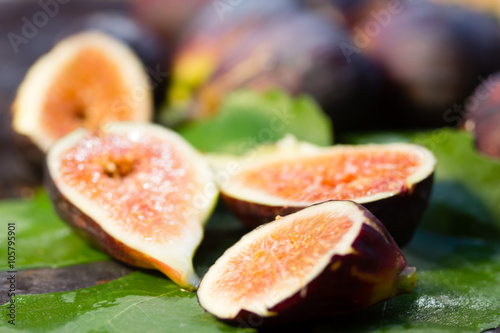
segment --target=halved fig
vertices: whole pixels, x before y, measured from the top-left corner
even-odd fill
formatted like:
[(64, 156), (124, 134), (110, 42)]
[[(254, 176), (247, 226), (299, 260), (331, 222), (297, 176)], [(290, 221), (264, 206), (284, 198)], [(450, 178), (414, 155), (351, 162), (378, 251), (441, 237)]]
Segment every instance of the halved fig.
[(237, 162), (238, 167), (227, 181), (219, 182), (223, 198), (232, 212), (247, 225), (253, 227), (274, 219), (275, 215), (284, 215), (297, 211), (313, 204), (330, 200), (352, 200), (363, 205), (382, 221), (396, 241), (401, 246), (409, 242), (420, 220), (428, 201), (432, 185), (436, 159), (430, 151), (421, 146), (405, 143), (360, 145), (356, 146), (341, 145), (324, 148), (283, 140), (276, 148), (262, 154), (253, 153)]
[(135, 266), (158, 269), (182, 287), (193, 290), (199, 282), (192, 265), (192, 257), (203, 236), (203, 225), (211, 211), (218, 195), (218, 191), (208, 164), (198, 152), (176, 133), (156, 125), (141, 123), (117, 123), (109, 123), (101, 129), (93, 131), (78, 129), (56, 142), (47, 154), (46, 187), (55, 209), (62, 219), (113, 257)]
[(267, 224), (250, 232), (223, 254), (208, 271), (201, 281), (197, 295), (202, 307), (220, 319), (233, 321), (241, 325), (275, 323), (298, 320), (315, 317), (342, 315), (357, 312), (383, 300), (411, 292), (416, 282), (416, 268), (408, 267), (402, 253), (384, 226), (365, 208), (351, 201), (330, 201), (315, 205)]
[(13, 127), (19, 133), (28, 137), (44, 152), (59, 138), (79, 127), (95, 129), (105, 122), (126, 120), (131, 121), (150, 121), (152, 117), (152, 93), (149, 80), (141, 64), (131, 49), (121, 42), (103, 33), (95, 31), (86, 31), (61, 40), (51, 51), (37, 61), (29, 70), (18, 90), (13, 106)]

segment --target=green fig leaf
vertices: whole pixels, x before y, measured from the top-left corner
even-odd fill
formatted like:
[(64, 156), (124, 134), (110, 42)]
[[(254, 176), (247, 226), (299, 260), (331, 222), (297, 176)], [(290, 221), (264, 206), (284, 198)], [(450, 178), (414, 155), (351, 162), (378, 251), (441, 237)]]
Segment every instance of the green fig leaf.
[[(91, 246), (70, 229), (65, 223), (61, 221), (52, 208), (49, 200), (44, 191), (40, 190), (36, 194), (33, 199), (21, 200), (8, 200), (0, 202), (0, 215), (3, 221), (0, 231), (0, 244), (7, 244), (8, 223), (15, 223), (15, 248), (16, 255), (14, 267), (20, 269), (43, 267), (59, 267), (85, 263), (106, 260), (110, 257)], [(11, 269), (6, 260), (0, 260), (0, 270), (5, 271)]]
[(472, 136), (468, 132), (446, 128), (428, 132), (408, 133), (381, 133), (357, 135), (350, 135), (343, 138), (342, 142), (359, 144), (363, 143), (412, 142), (424, 145), (434, 153), (438, 161), (435, 174), (435, 181), (429, 205), (424, 216), (422, 227), (447, 234), (496, 239), (500, 239), (500, 160), (483, 155), (476, 150)]
[[(107, 284), (69, 292), (34, 295), (21, 295), (15, 297), (15, 329), (29, 331), (72, 332), (129, 332), (133, 331), (164, 332), (242, 332), (252, 331), (236, 327), (232, 328), (218, 321), (199, 306), (194, 293), (181, 290), (178, 286), (160, 274), (152, 274), (144, 272), (136, 272)], [(0, 328), (14, 327), (9, 324), (8, 305), (2, 306)]]
[(197, 120), (178, 128), (179, 133), (185, 137), (189, 142), (203, 152), (212, 152), (240, 155), (245, 153), (262, 143), (276, 142), (288, 133), (295, 135), (299, 140), (313, 143), (322, 146), (331, 144), (333, 135), (331, 122), (314, 100), (307, 96), (292, 97), (283, 91), (273, 90), (262, 93), (249, 90), (239, 90), (229, 94), (223, 102), (221, 107), (216, 115), (210, 119)]
[[(333, 332), (465, 332), (475, 333), (500, 325), (500, 277), (500, 246), (492, 241), (453, 237), (431, 232), (419, 231), (409, 247), (403, 250), (410, 266), (417, 266), (418, 281), (413, 293), (409, 295), (403, 295), (378, 304), (352, 316), (311, 321), (280, 327), (282, 331)], [(90, 331), (125, 332), (141, 330), (175, 332), (251, 332), (255, 330), (225, 324), (217, 320), (199, 306), (195, 294), (183, 291), (159, 273), (139, 271), (109, 283), (75, 291), (59, 293), (15, 296), (16, 316), (16, 330), (21, 329), (26, 332), (50, 331), (55, 332), (86, 332)], [(212, 226), (209, 244), (202, 245), (201, 251), (205, 253), (223, 236), (233, 242), (241, 230), (236, 227), (236, 221), (230, 221), (229, 213), (220, 211), (215, 215), (229, 222), (222, 228)], [(12, 325), (8, 324), (9, 304), (0, 307), (0, 331), (6, 331)], [(217, 255), (208, 254), (203, 256), (202, 261), (218, 257), (220, 249), (216, 249)], [(261, 330), (258, 321), (242, 323)], [(218, 220), (211, 220), (214, 225)]]
[[(354, 136), (345, 139), (351, 143), (408, 141), (422, 143), (433, 151), (438, 160), (435, 186), (423, 224), (408, 247), (403, 249), (409, 265), (417, 267), (417, 284), (412, 294), (400, 296), (373, 306), (361, 313), (346, 317), (311, 321), (285, 326), (279, 329), (318, 332), (453, 332), (476, 333), (499, 326), (500, 319), (500, 242), (489, 239), (500, 226), (499, 188), (500, 162), (476, 153), (470, 134), (448, 129), (425, 133), (395, 133)], [(262, 329), (257, 321), (248, 324), (256, 329), (231, 326), (217, 320), (199, 306), (195, 294), (183, 291), (160, 273), (139, 271), (109, 283), (69, 292), (33, 295), (18, 295), (14, 297), (16, 309), (16, 327), (9, 324), (9, 303), (0, 307), (0, 331), (21, 330), (27, 332), (52, 331), (58, 332), (69, 331), (82, 332), (93, 331), (120, 332), (139, 330), (189, 332), (250, 332)], [(73, 263), (86, 262), (99, 259), (88, 253), (101, 255), (101, 260), (107, 257), (80, 240), (52, 211), (46, 195), (41, 190), (33, 199), (3, 201), (0, 205), (0, 212), (6, 221), (0, 237), (6, 239), (6, 222), (16, 221), (16, 238), (20, 249), (16, 258), (21, 267), (58, 266), (70, 265), (72, 257), (85, 259)], [(207, 224), (205, 237), (194, 259), (196, 270), (201, 275), (224, 251), (244, 234), (245, 230), (223, 205), (219, 205)], [(60, 253), (44, 262), (51, 251)], [(476, 238), (484, 232), (484, 239)], [(71, 255), (63, 255), (67, 250)]]

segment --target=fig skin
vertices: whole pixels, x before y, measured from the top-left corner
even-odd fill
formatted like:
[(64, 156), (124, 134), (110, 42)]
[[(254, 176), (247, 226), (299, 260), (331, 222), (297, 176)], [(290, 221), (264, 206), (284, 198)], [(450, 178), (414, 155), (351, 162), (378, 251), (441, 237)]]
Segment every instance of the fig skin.
[(106, 233), (95, 221), (81, 210), (73, 205), (58, 189), (49, 174), (47, 164), (45, 162), (44, 185), (47, 193), (57, 214), (75, 231), (81, 236), (104, 252), (115, 258), (133, 266), (149, 269), (159, 270), (172, 279), (177, 284), (189, 290), (194, 290), (194, 287), (189, 285), (184, 276), (169, 266), (143, 253), (129, 247), (120, 241)]
[[(402, 247), (408, 244), (411, 240), (426, 208), (430, 197), (434, 176), (434, 172), (423, 180), (410, 187), (403, 190), (396, 195), (371, 202), (361, 204), (370, 211), (383, 223), (398, 245)], [(308, 207), (306, 206), (271, 206), (248, 202), (227, 195), (222, 192), (221, 196), (229, 209), (237, 218), (250, 228), (254, 228), (267, 222), (274, 220), (277, 215), (284, 216)]]
[[(353, 53), (346, 57), (340, 45), (353, 45), (349, 33), (337, 24), (330, 23), (320, 15), (303, 9), (291, 1), (273, 3), (261, 1), (242, 3), (221, 22), (210, 7), (208, 14), (203, 11), (195, 18), (192, 27), (180, 43), (178, 51), (173, 60), (172, 84), (168, 93), (168, 104), (160, 121), (170, 125), (211, 117), (216, 112), (226, 93), (239, 89), (248, 88), (260, 91), (278, 88), (295, 95), (303, 93), (311, 95), (332, 119), (336, 130), (369, 128), (381, 122), (381, 113), (370, 112), (378, 99), (381, 74), (379, 68), (360, 53)], [(196, 78), (193, 68), (199, 67)]]
[[(470, 103), (465, 102), (467, 106), (464, 121), (462, 125), (465, 129), (473, 133), (477, 149), (484, 154), (493, 157), (500, 158), (500, 72), (497, 72), (484, 83), (480, 85), (469, 99)], [(452, 117), (458, 117), (461, 115), (456, 115)]]
[(273, 313), (269, 317), (256, 314), (242, 309), (234, 319), (220, 318), (225, 321), (243, 326), (274, 325), (286, 322), (294, 322), (307, 319), (347, 315), (359, 312), (372, 305), (403, 294), (411, 294), (417, 279), (415, 267), (408, 266), (405, 257), (385, 227), (374, 215), (361, 205), (351, 202), (361, 210), (366, 218), (373, 222), (374, 226), (363, 223), (362, 227), (351, 246), (353, 252), (343, 255), (335, 254), (322, 272), (317, 275), (309, 284), (268, 310)]
[[(455, 6), (440, 5), (423, 1), (419, 2), (401, 1), (399, 14), (392, 15), (386, 26), (379, 25), (381, 31), (372, 38), (365, 34), (364, 38), (367, 46), (362, 48), (364, 54), (381, 66), (385, 75), (386, 83), (384, 88), (383, 105), (394, 115), (398, 128), (419, 126), (434, 127), (454, 125), (446, 118), (445, 112), (456, 103), (462, 103), (467, 96), (472, 93), (478, 83), (478, 77), (485, 77), (499, 70), (500, 64), (497, 60), (500, 56), (500, 25), (489, 16)], [(376, 22), (372, 16), (368, 16), (356, 26), (363, 30), (370, 23)]]

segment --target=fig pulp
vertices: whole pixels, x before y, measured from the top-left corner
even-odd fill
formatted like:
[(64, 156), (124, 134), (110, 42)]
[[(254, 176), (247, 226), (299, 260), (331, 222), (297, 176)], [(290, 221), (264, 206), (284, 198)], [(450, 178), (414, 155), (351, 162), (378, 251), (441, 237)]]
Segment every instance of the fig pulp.
[(218, 193), (209, 166), (196, 150), (176, 133), (155, 125), (143, 123), (109, 123), (100, 130), (92, 131), (79, 129), (57, 141), (47, 153), (47, 191), (59, 216), (105, 251), (116, 258), (132, 265), (160, 270), (182, 287), (193, 290), (199, 281), (192, 267), (192, 257), (203, 236), (203, 225), (215, 203)]
[(149, 80), (140, 62), (126, 45), (106, 34), (94, 31), (86, 31), (62, 40), (47, 54), (41, 58), (31, 67), (19, 88), (13, 106), (13, 127), (19, 133), (28, 137), (44, 152), (59, 138), (79, 127), (94, 129), (103, 123), (113, 121), (150, 121), (152, 116), (152, 95)]
[(234, 162), (238, 167), (228, 180), (220, 183), (222, 195), (231, 211), (242, 221), (252, 227), (273, 219), (277, 215), (285, 215), (316, 203), (331, 200), (352, 200), (363, 205), (382, 221), (400, 246), (404, 245), (411, 239), (429, 199), (436, 160), (432, 153), (423, 147), (411, 144), (392, 144), (348, 146), (337, 146), (321, 148), (292, 141), (284, 140), (277, 144), (277, 149), (260, 154), (253, 152)]
[(318, 204), (276, 220), (252, 231), (225, 252), (205, 274), (198, 290), (198, 299), (204, 309), (221, 319), (234, 321), (240, 324), (251, 322), (264, 324), (315, 317), (339, 315), (356, 312), (378, 302), (402, 294), (411, 292), (416, 281), (415, 267), (408, 267), (402, 253), (384, 226), (365, 208), (351, 201), (330, 201)]

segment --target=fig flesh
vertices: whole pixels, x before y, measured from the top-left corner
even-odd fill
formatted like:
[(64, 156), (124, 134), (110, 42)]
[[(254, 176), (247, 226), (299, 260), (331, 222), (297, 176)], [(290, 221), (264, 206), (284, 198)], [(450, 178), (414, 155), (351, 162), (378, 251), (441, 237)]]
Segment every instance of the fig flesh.
[(13, 126), (16, 132), (26, 136), (44, 153), (59, 138), (79, 127), (94, 129), (103, 123), (113, 121), (150, 121), (152, 117), (152, 94), (149, 80), (140, 62), (132, 51), (123, 43), (103, 33), (95, 31), (86, 31), (61, 40), (51, 51), (37, 61), (29, 70), (19, 88), (13, 104)]
[(315, 317), (342, 315), (357, 312), (380, 301), (411, 292), (416, 282), (416, 269), (408, 266), (402, 253), (384, 226), (365, 208), (351, 201), (330, 201), (315, 205), (276, 220), (252, 231), (225, 252), (208, 271), (201, 281), (197, 294), (202, 307), (220, 319), (232, 321), (243, 325), (252, 322), (261, 324), (300, 320)]
[(409, 242), (419, 222), (428, 200), (432, 185), (434, 169), (436, 161), (432, 153), (425, 148), (417, 145), (406, 143), (350, 146), (344, 145), (322, 148), (286, 139), (276, 144), (276, 149), (261, 153), (252, 152), (238, 161), (233, 161), (238, 167), (228, 180), (223, 182), (219, 181), (222, 195), (229, 208), (242, 222), (253, 227), (271, 220), (277, 215), (285, 215), (304, 208), (313, 204), (329, 200), (351, 200), (363, 205), (383, 222), (400, 247)]
[(192, 257), (203, 236), (203, 225), (212, 210), (218, 194), (209, 166), (199, 153), (176, 133), (156, 125), (141, 123), (117, 123), (108, 124), (100, 130), (93, 131), (78, 129), (56, 142), (47, 154), (46, 187), (54, 207), (60, 217), (106, 252), (118, 259), (135, 266), (158, 269), (182, 287), (193, 290), (199, 281), (192, 267)]

